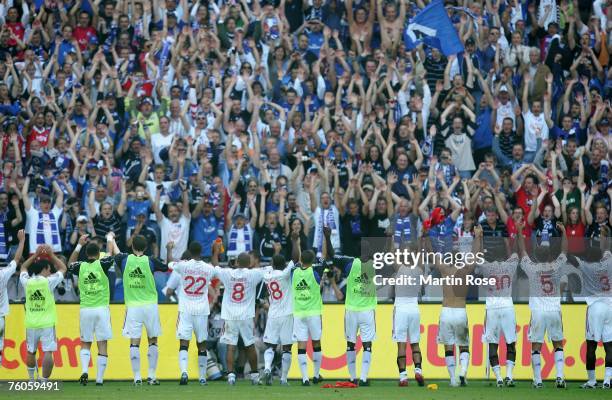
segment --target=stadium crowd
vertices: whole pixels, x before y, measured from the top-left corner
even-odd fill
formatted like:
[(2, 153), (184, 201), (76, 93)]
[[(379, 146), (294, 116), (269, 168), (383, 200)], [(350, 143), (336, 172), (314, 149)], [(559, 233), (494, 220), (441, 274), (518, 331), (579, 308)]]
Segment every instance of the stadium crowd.
[[(118, 247), (125, 252), (137, 234), (147, 238), (147, 254), (164, 266), (181, 258), (191, 240), (201, 244), (202, 258), (216, 265), (234, 260), (240, 253), (250, 252), (265, 266), (279, 253), (289, 259), (296, 240), (302, 249), (322, 249), (326, 227), (336, 254), (358, 257), (362, 237), (386, 237), (398, 247), (417, 237), (425, 226), (435, 248), (470, 249), (475, 225), (481, 225), (486, 247), (509, 253), (520, 224), (526, 241), (547, 242), (562, 234), (556, 222), (564, 223), (570, 253), (580, 255), (587, 245), (612, 234), (610, 165), (611, 72), (609, 68), (611, 4), (606, 0), (507, 0), (443, 1), (465, 51), (445, 55), (431, 40), (407, 50), (405, 26), (429, 1), (321, 0), (208, 1), (174, 0), (3, 0), (0, 4), (0, 261), (10, 262), (18, 244), (17, 230), (26, 230), (26, 254), (47, 243), (60, 258), (68, 259), (75, 249), (85, 261), (84, 244), (96, 240), (104, 249), (108, 232), (114, 232)], [(323, 277), (323, 301), (343, 301), (345, 281), (339, 269)], [(77, 278), (69, 273), (55, 291), (56, 301), (78, 302)], [(9, 299), (21, 302), (25, 295), (17, 272), (8, 281)], [(111, 301), (123, 302), (122, 279), (110, 268)], [(160, 297), (171, 273), (162, 267), (154, 274)], [(211, 320), (219, 319), (219, 302), (214, 303)]]

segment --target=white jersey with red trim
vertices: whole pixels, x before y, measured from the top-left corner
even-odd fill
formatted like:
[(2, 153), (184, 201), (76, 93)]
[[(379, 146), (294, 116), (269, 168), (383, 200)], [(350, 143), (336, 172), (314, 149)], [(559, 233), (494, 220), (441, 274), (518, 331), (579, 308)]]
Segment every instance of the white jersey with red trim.
[(526, 273), (529, 283), (529, 306), (532, 311), (560, 311), (561, 307), (560, 286), (562, 277), (566, 274), (566, 270), (565, 266), (567, 261), (566, 255), (562, 253), (553, 262), (541, 263), (533, 262), (529, 257), (525, 256), (521, 259), (521, 268)]
[(270, 267), (265, 267), (263, 274), (263, 280), (267, 287), (268, 291), (268, 299), (269, 305), (268, 314), (268, 318), (277, 318), (289, 315), (292, 315), (292, 301), (291, 272), (294, 266), (293, 261), (290, 261), (284, 270), (277, 270)]
[(215, 267), (202, 261), (189, 260), (170, 263), (169, 267), (180, 277), (180, 283), (173, 289), (177, 290), (178, 306), (180, 312), (192, 315), (209, 315), (210, 311), (208, 295), (208, 287), (210, 283), (215, 275)]
[(263, 275), (263, 269), (227, 268), (215, 267), (216, 276), (220, 279), (223, 284), (224, 288), (221, 311), (221, 317), (225, 320), (247, 320), (255, 317), (255, 305), (257, 285), (261, 282)]

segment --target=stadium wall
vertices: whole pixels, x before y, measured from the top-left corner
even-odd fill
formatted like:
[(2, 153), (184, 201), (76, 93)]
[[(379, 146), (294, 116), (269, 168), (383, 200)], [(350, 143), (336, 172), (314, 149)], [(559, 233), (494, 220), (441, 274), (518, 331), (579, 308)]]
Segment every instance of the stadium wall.
[[(66, 304), (57, 306), (59, 323), (57, 327), (58, 349), (55, 355), (54, 379), (74, 380), (80, 376), (79, 357), (80, 342), (79, 335), (79, 305)], [(344, 305), (324, 305), (322, 345), (323, 351), (322, 375), (328, 379), (346, 378), (348, 374), (345, 360)], [(586, 345), (584, 337), (586, 304), (568, 305), (562, 305), (565, 337), (565, 373), (567, 380), (585, 379), (585, 359)], [(0, 379), (27, 379), (25, 363), (26, 352), (23, 305), (13, 303), (6, 318), (5, 343)], [(420, 306), (421, 318), (421, 350), (423, 358), (423, 368), (426, 379), (446, 379), (448, 376), (444, 361), (444, 349), (436, 341), (441, 304), (424, 304)], [(396, 364), (396, 346), (391, 338), (393, 305), (383, 304), (378, 306), (376, 313), (377, 339), (374, 344), (370, 378), (383, 378), (396, 379), (398, 375)], [(163, 333), (159, 340), (160, 361), (157, 376), (161, 379), (178, 379), (178, 345), (175, 335), (175, 323), (177, 316), (177, 307), (174, 303), (159, 306)], [(132, 380), (128, 349), (129, 343), (121, 334), (125, 310), (125, 305), (113, 304), (111, 309), (114, 338), (109, 342), (109, 360), (105, 378), (113, 380)], [(484, 330), (485, 304), (470, 304), (467, 309), (470, 326), (471, 356), (468, 377), (474, 379), (485, 378), (487, 347), (481, 340)], [(527, 338), (530, 314), (527, 304), (516, 305), (518, 341), (516, 366), (514, 372), (515, 379), (532, 379), (530, 348)], [(542, 349), (542, 374), (544, 379), (555, 379), (553, 348), (548, 342)], [(190, 347), (189, 371), (191, 376), (197, 376), (197, 361), (195, 344)], [(603, 348), (600, 344), (597, 355), (598, 379), (603, 379)], [(142, 372), (146, 377), (146, 340), (141, 346)], [(295, 353), (289, 377), (297, 378), (300, 374)], [(359, 341), (357, 366), (360, 365), (361, 345)], [(505, 355), (502, 350), (500, 364), (505, 366)], [(97, 352), (94, 343), (92, 350), (93, 360)], [(411, 364), (411, 354), (407, 353), (407, 364)]]

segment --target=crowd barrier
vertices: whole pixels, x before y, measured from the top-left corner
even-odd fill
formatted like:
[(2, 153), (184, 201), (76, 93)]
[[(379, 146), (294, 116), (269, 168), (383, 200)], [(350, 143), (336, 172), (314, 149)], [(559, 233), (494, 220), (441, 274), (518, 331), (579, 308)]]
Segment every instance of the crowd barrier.
[[(52, 375), (54, 379), (74, 380), (80, 376), (79, 355), (80, 344), (79, 333), (79, 306), (75, 304), (57, 305), (58, 320), (57, 329), (58, 349), (55, 354), (55, 368)], [(323, 357), (321, 374), (327, 379), (347, 378), (344, 330), (344, 306), (339, 304), (325, 304), (323, 315), (323, 334), (322, 341)], [(565, 379), (581, 380), (586, 378), (585, 365), (586, 344), (584, 336), (586, 304), (568, 304), (562, 306), (565, 338)], [(0, 379), (27, 379), (27, 372), (25, 366), (26, 350), (24, 320), (24, 305), (10, 304), (10, 313), (6, 318), (5, 342)], [(391, 337), (393, 306), (389, 304), (380, 304), (376, 311), (377, 338), (373, 345), (372, 365), (370, 371), (370, 378), (396, 379), (398, 375), (396, 363), (397, 349)], [(420, 308), (421, 314), (421, 348), (425, 378), (446, 379), (448, 375), (445, 363), (443, 346), (436, 343), (441, 304), (421, 304)], [(109, 343), (109, 360), (105, 378), (112, 380), (127, 380), (132, 378), (129, 356), (129, 341), (121, 335), (126, 306), (119, 304), (112, 304), (111, 311), (113, 338)], [(165, 304), (159, 306), (163, 333), (159, 340), (159, 364), (157, 375), (159, 379), (178, 379), (178, 342), (175, 336), (176, 304)], [(487, 359), (487, 346), (483, 342), (485, 304), (469, 304), (467, 308), (470, 330), (470, 365), (467, 378), (476, 379), (484, 378)], [(518, 340), (516, 366), (514, 370), (514, 379), (532, 379), (532, 374), (528, 330), (530, 314), (527, 304), (516, 305)], [(555, 379), (554, 357), (552, 345), (548, 342), (542, 349), (542, 375), (544, 379)], [(189, 371), (190, 376), (197, 376), (197, 359), (195, 345), (190, 346)], [(597, 367), (598, 380), (603, 378), (603, 348), (600, 343), (597, 353)], [(146, 357), (147, 347), (144, 340), (141, 347), (142, 373), (146, 377), (147, 366)], [(299, 378), (299, 370), (295, 353), (289, 377)], [(360, 366), (361, 342), (357, 346), (358, 352), (357, 365)], [(505, 354), (501, 350), (500, 364), (505, 366)], [(97, 353), (94, 343), (92, 350), (93, 360)], [(407, 353), (407, 363), (412, 364), (410, 353)], [(309, 346), (310, 356), (313, 349)], [(409, 377), (412, 370), (409, 366)]]

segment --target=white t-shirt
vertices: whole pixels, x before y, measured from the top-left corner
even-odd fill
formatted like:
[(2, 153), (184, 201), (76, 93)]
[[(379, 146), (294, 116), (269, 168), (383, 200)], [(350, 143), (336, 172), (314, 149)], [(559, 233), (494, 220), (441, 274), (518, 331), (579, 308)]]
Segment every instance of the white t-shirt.
[(191, 218), (181, 214), (179, 221), (175, 223), (170, 221), (165, 215), (160, 223), (161, 239), (160, 257), (163, 261), (167, 259), (167, 252), (166, 245), (171, 241), (175, 244), (172, 253), (172, 260), (180, 260), (186, 249), (187, 249)]
[(59, 284), (64, 280), (64, 276), (62, 272), (59, 271), (46, 277), (40, 275), (36, 275), (31, 277), (27, 272), (21, 272), (20, 277), (20, 282), (25, 290), (28, 280), (33, 279), (45, 279), (48, 281), (49, 287), (52, 293)]
[(176, 284), (168, 287), (177, 290), (178, 302), (178, 307), (180, 312), (192, 315), (209, 315), (210, 311), (208, 295), (208, 287), (215, 274), (215, 267), (202, 261), (190, 260), (172, 263), (168, 266), (173, 269), (173, 274), (176, 273), (180, 278)]
[(271, 267), (265, 267), (263, 275), (263, 279), (268, 288), (268, 299), (269, 303), (268, 318), (275, 318), (292, 315), (292, 303), (291, 272), (294, 265), (293, 261), (290, 261), (284, 270), (276, 270)]
[(483, 277), (488, 279), (493, 278), (496, 280), (496, 285), (491, 285), (483, 287), (486, 305), (486, 309), (493, 309), (504, 308), (513, 306), (512, 291), (512, 286), (515, 280), (516, 271), (518, 267), (519, 258), (517, 254), (513, 253), (508, 260), (499, 262), (488, 262), (478, 267), (477, 270)]
[(505, 118), (511, 118), (513, 122), (513, 128), (516, 128), (515, 116), (514, 111), (513, 105), (511, 101), (507, 101), (505, 105), (500, 103), (497, 111), (496, 124), (501, 127)]
[(551, 263), (534, 263), (530, 258), (526, 256), (521, 259), (521, 267), (528, 277), (529, 285), (529, 306), (532, 311), (561, 311), (561, 306), (560, 287), (561, 279), (566, 273), (565, 265), (567, 261), (566, 255), (561, 253), (556, 260)]
[(586, 302), (588, 306), (598, 301), (606, 301), (612, 308), (612, 253), (606, 250), (601, 261), (593, 263), (589, 263), (579, 260), (579, 266), (582, 277), (582, 292), (586, 297)]
[(525, 143), (525, 151), (534, 152), (537, 150), (537, 140), (536, 136), (539, 131), (541, 134), (541, 138), (543, 141), (548, 139), (549, 135), (549, 130), (543, 111), (536, 117), (530, 110), (526, 112), (523, 112), (524, 121)]
[[(398, 310), (405, 311), (418, 312), (418, 300), (422, 286), (419, 278), (424, 275), (424, 270), (417, 267), (413, 268), (403, 265), (401, 265), (395, 275), (396, 281), (394, 305)], [(416, 283), (413, 285), (408, 283), (409, 278)], [(396, 280), (401, 279), (401, 281)]]
[[(173, 181), (162, 181), (163, 190), (160, 196), (160, 200), (159, 209), (161, 210), (165, 204), (171, 202), (169, 197), (168, 192), (171, 191)], [(157, 191), (157, 186), (158, 184), (154, 181), (147, 180), (145, 183), (148, 192), (151, 199), (155, 199)], [(155, 218), (153, 214), (151, 218)]]
[(15, 273), (17, 266), (16, 262), (13, 260), (5, 267), (0, 270), (0, 317), (8, 315), (9, 311), (9, 307), (7, 285), (8, 281), (11, 276)]
[(221, 311), (221, 318), (224, 320), (247, 320), (255, 317), (255, 311), (256, 289), (263, 277), (263, 270), (260, 269), (228, 268), (215, 267), (216, 274), (223, 284), (224, 288)]
[(156, 164), (162, 164), (163, 162), (160, 157), (159, 154), (162, 149), (170, 146), (174, 137), (174, 134), (169, 134), (165, 136), (160, 133), (155, 134), (151, 135), (151, 143), (154, 160)]
[[(37, 235), (37, 229), (39, 221), (39, 211), (32, 206), (26, 213), (26, 222), (25, 231), (29, 236), (29, 248), (31, 253), (35, 252), (38, 246), (36, 241)], [(51, 225), (48, 214), (43, 214), (43, 227), (45, 243), (51, 245), (54, 252), (57, 253), (62, 251), (61, 238), (57, 245), (53, 245)], [(63, 211), (64, 210), (56, 205), (50, 211), (55, 218), (55, 221), (59, 230), (60, 221), (60, 217)], [(57, 232), (59, 237), (59, 231)]]

